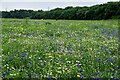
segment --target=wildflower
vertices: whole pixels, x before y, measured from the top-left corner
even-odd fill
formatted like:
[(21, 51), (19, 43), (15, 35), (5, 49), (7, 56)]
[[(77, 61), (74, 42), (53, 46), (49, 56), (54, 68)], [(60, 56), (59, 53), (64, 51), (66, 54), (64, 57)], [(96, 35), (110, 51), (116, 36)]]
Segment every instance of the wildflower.
[(38, 76), (36, 75), (38, 74), (34, 74), (34, 77)]
[(18, 52), (14, 52), (15, 56), (17, 53)]
[(79, 77), (83, 79), (85, 77), (83, 76)]
[(32, 74), (30, 73), (32, 72), (28, 72), (28, 75)]
[(79, 73), (84, 72), (82, 70), (78, 70)]
[(108, 76), (105, 77), (108, 78)]
[(96, 72), (96, 74), (101, 74), (101, 72)]
[(100, 80), (100, 78), (94, 78), (94, 80)]
[(38, 60), (39, 59), (42, 57), (38, 56)]
[(24, 58), (26, 56), (26, 52), (25, 51), (22, 55)]
[(72, 50), (71, 49), (69, 53), (72, 54)]
[(2, 39), (4, 39), (4, 36), (2, 36)]
[(110, 70), (107, 70), (107, 72), (110, 72)]
[(117, 78), (115, 78), (115, 80), (120, 80)]
[(6, 74), (6, 72), (3, 72), (3, 76), (7, 75)]
[(29, 69), (30, 67), (31, 66), (27, 66), (25, 67)]
[(94, 76), (90, 76), (90, 78), (94, 78)]
[(98, 60), (103, 60), (100, 58), (98, 58)]
[(81, 65), (82, 64), (78, 63), (77, 66), (80, 67)]
[(112, 59), (112, 62), (115, 62), (115, 59)]
[(111, 52), (109, 52), (109, 54), (114, 54)]
[(51, 76), (48, 76), (48, 79), (51, 79)]
[(59, 52), (61, 49), (59, 46), (58, 48)]
[(10, 56), (8, 56), (8, 59), (10, 59)]
[(115, 34), (115, 32), (112, 32), (112, 34)]
[(44, 61), (44, 65), (46, 65), (46, 61)]

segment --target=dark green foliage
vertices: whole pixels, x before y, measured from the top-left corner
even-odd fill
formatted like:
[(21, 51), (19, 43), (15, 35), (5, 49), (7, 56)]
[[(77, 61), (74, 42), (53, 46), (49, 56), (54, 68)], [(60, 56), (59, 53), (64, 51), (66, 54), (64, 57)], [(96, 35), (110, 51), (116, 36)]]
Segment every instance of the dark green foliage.
[(94, 20), (109, 19), (113, 18), (114, 19), (119, 19), (120, 17), (120, 2), (108, 2), (108, 3), (97, 5), (96, 5), (89, 7), (83, 6), (85, 7), (75, 7), (69, 6), (63, 9), (61, 8), (56, 8), (49, 11), (44, 11), (40, 10), (36, 11), (30, 10), (16, 10), (8, 12), (6, 11), (2, 11), (2, 17), (5, 18), (23, 18), (30, 17), (32, 19), (56, 19), (56, 20), (60, 19), (75, 20)]

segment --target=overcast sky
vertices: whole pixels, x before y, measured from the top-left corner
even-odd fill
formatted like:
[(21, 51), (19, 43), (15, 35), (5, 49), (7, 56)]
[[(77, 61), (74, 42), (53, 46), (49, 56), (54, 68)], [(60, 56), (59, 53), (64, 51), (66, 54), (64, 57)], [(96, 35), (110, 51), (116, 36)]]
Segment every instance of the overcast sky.
[(44, 10), (48, 10), (48, 8), (51, 9), (58, 8), (56, 7), (63, 8), (64, 8), (68, 6), (75, 6), (73, 7), (78, 6), (90, 6), (98, 4), (106, 3), (112, 1), (120, 1), (118, 0), (0, 0), (0, 4), (1, 8), (0, 6), (0, 12), (1, 10), (4, 11), (2, 10), (6, 11), (4, 10), (11, 11), (9, 10), (19, 9), (17, 10), (21, 9), (25, 9), (29, 10), (27, 9), (36, 10), (42, 10), (40, 9)]

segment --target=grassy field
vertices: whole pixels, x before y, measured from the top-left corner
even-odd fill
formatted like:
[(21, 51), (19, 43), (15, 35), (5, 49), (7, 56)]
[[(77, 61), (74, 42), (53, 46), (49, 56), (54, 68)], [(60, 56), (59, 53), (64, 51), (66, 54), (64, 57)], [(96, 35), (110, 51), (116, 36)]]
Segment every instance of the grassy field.
[(59, 79), (59, 78), (63, 79), (74, 78), (72, 79), (79, 78), (91, 78), (95, 79), (100, 78), (112, 78), (117, 80), (120, 76), (119, 77), (120, 71), (120, 66), (118, 62), (119, 56), (118, 52), (119, 53), (118, 49), (119, 45), (118, 38), (118, 21), (116, 20), (98, 20), (94, 21), (88, 20), (57, 20), (39, 20), (19, 19), (3, 19), (2, 22), (2, 73), (4, 78), (40, 78), (38, 79), (45, 78), (55, 78)]

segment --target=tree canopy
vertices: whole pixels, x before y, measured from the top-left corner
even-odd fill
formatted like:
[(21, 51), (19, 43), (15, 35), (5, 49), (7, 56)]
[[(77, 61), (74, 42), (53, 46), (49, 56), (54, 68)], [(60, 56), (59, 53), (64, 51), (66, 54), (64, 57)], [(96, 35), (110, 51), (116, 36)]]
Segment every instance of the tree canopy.
[(60, 19), (75, 20), (95, 20), (110, 19), (120, 19), (120, 2), (109, 2), (107, 3), (101, 4), (88, 7), (87, 6), (81, 7), (77, 7), (79, 6), (75, 7), (70, 6), (63, 8), (57, 8), (47, 11), (40, 10), (36, 11), (32, 10), (16, 10), (16, 9), (12, 11), (2, 11), (2, 18), (24, 18), (28, 17), (32, 19)]

